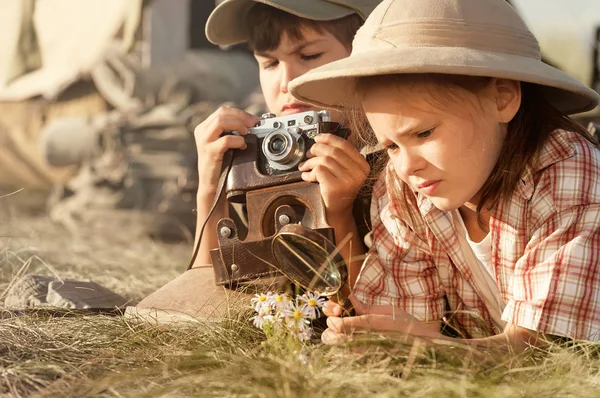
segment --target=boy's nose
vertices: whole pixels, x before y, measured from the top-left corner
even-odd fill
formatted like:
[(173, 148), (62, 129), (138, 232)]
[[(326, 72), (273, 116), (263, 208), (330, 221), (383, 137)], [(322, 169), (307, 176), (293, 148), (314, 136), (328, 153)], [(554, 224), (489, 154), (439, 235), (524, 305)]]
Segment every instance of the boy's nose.
[(280, 85), (280, 91), (284, 93), (288, 93), (288, 83), (292, 80), (300, 75), (296, 69), (298, 69), (288, 64), (284, 64), (281, 68)]

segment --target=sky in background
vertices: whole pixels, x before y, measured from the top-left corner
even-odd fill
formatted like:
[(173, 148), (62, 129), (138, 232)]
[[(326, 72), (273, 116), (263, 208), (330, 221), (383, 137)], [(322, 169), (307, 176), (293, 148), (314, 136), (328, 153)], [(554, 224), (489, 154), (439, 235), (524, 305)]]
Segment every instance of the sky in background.
[(596, 26), (600, 25), (600, 0), (512, 0), (514, 5), (538, 39), (543, 53), (553, 62), (570, 74), (588, 84), (591, 77), (592, 63), (591, 52)]

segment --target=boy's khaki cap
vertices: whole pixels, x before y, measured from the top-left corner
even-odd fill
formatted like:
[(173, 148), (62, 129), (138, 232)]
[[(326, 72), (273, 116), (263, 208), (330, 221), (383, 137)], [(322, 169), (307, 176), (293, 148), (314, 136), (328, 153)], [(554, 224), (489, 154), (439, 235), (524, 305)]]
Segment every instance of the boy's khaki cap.
[(598, 105), (599, 94), (561, 71), (542, 62), (538, 42), (517, 13), (503, 0), (384, 0), (371, 14), (355, 36), (352, 52), (349, 57), (314, 69), (290, 82), (289, 87), (293, 95), (300, 100), (325, 107), (339, 108), (360, 105), (355, 92), (356, 77), (393, 74), (432, 73), (495, 77), (534, 83), (543, 87), (547, 99), (553, 106), (567, 114), (590, 110)]
[(243, 42), (248, 40), (247, 14), (256, 3), (262, 3), (303, 18), (320, 21), (328, 21), (342, 18), (357, 13), (363, 20), (367, 18), (371, 11), (379, 4), (381, 0), (225, 0), (215, 8), (208, 18), (205, 31), (209, 41), (218, 45), (229, 45)]

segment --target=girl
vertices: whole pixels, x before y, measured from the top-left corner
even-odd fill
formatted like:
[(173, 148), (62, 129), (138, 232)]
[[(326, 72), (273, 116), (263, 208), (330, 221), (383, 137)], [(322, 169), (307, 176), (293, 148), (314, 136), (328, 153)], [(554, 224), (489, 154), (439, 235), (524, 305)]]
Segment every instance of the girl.
[(541, 342), (543, 337), (557, 336), (600, 341), (600, 152), (589, 134), (565, 115), (593, 109), (598, 103), (598, 94), (540, 60), (538, 42), (514, 10), (504, 0), (385, 0), (374, 10), (354, 39), (352, 56), (314, 70), (294, 80), (289, 87), (296, 98), (322, 106), (359, 109), (365, 115), (377, 141), (387, 149), (389, 161), (373, 191), (372, 208), (374, 244), (362, 268), (352, 298), (360, 317), (339, 318), (342, 309), (331, 302), (327, 308), (329, 329), (322, 336), (324, 343), (346, 340), (349, 330), (370, 329), (447, 339), (449, 334), (475, 344), (508, 344), (517, 348)]
[[(366, 17), (380, 0), (280, 0), (276, 1), (226, 0), (216, 7), (207, 22), (206, 33), (209, 40), (217, 45), (228, 45), (248, 41), (259, 65), (260, 83), (268, 110), (278, 116), (318, 109), (293, 98), (287, 88), (288, 82), (311, 69), (350, 55), (352, 38)], [(354, 237), (342, 254), (346, 258), (356, 257), (365, 253), (358, 232), (357, 223), (352, 214), (353, 203), (370, 170), (369, 164), (354, 146), (344, 139), (328, 134), (319, 137), (310, 154), (311, 158), (301, 166), (304, 181), (318, 182), (326, 208), (328, 223), (335, 228), (336, 241), (342, 241), (349, 233)], [(218, 220), (226, 216), (227, 210), (224, 203), (212, 215), (206, 226), (198, 253), (192, 268), (139, 303), (136, 308), (153, 308), (192, 315), (198, 319), (220, 314), (227, 309), (226, 292), (215, 285), (209, 250), (218, 247), (215, 231)], [(220, 136), (226, 130), (235, 130), (245, 135), (257, 122), (259, 117), (232, 107), (221, 107), (197, 127), (195, 133), (198, 155), (199, 187), (197, 195), (197, 226), (202, 225), (208, 215), (216, 193), (223, 155), (228, 149), (241, 148), (245, 145), (243, 137), (230, 135)], [(350, 274), (356, 278), (361, 261), (350, 264)], [(339, 113), (332, 118), (339, 121)]]

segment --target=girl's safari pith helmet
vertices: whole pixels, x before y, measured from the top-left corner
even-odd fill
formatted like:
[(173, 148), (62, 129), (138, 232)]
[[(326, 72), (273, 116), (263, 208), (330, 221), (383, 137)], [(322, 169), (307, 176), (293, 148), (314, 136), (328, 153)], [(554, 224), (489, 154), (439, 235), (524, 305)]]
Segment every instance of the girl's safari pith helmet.
[[(247, 15), (251, 8), (257, 3), (262, 3), (279, 9), (302, 18), (319, 21), (326, 21), (338, 19), (357, 13), (364, 21), (372, 10), (379, 4), (381, 0), (225, 0), (215, 8), (208, 18), (205, 30), (206, 36), (211, 43), (219, 45), (229, 45), (243, 42), (248, 40)], [(259, 24), (260, 20), (255, 22)]]
[(564, 73), (542, 62), (538, 42), (514, 9), (503, 0), (384, 0), (371, 14), (355, 36), (351, 55), (347, 58), (317, 68), (291, 81), (289, 87), (293, 95), (300, 100), (321, 106), (337, 108), (358, 105), (358, 99), (354, 92), (354, 80), (361, 76), (421, 73), (453, 74), (504, 78), (537, 84), (544, 87), (544, 92), (548, 100), (553, 106), (567, 114), (591, 110), (598, 104), (599, 96), (596, 92)]

